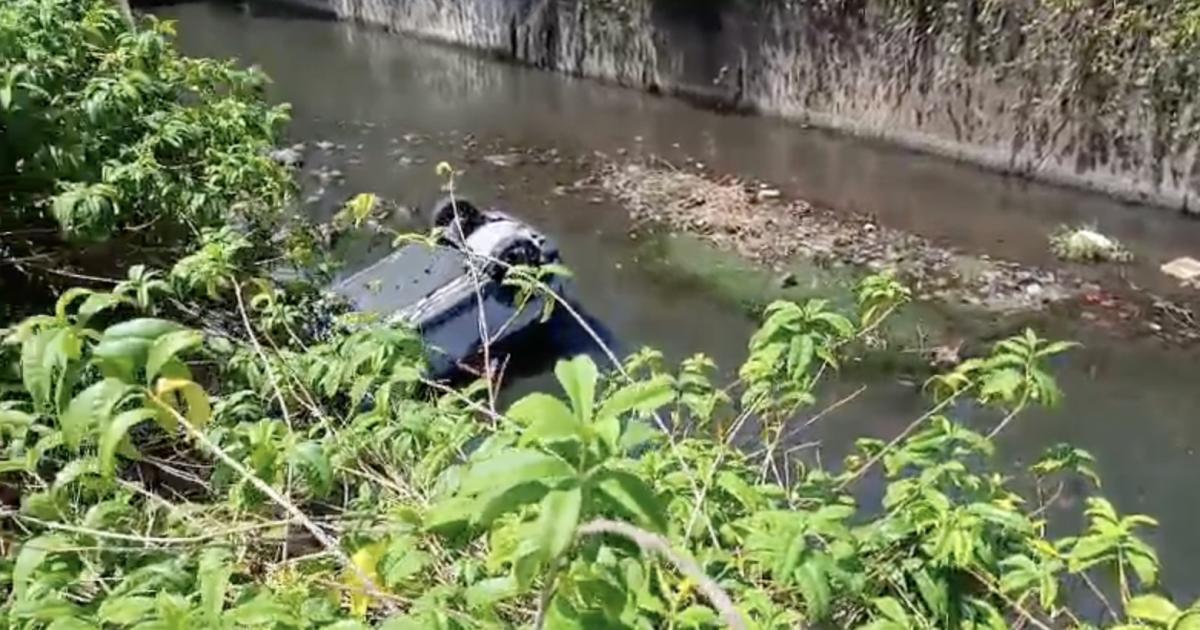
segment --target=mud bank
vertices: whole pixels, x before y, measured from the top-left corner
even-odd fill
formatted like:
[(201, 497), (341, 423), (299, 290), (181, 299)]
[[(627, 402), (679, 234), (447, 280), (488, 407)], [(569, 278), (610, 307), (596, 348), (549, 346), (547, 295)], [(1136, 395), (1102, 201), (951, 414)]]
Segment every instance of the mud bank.
[(482, 50), (529, 65), (690, 98), (716, 108), (761, 112), (931, 152), (1006, 172), (1200, 213), (1200, 54), (1200, 38), (1187, 37), (1170, 5), (1135, 9), (1028, 0), (1004, 3), (867, 0), (860, 2), (820, 3), (768, 0), (753, 3), (707, 0), (282, 0), (283, 4), (322, 9), (340, 18), (382, 25), (391, 30)]
[[(912, 290), (928, 321), (943, 321), (938, 327), (967, 338), (988, 338), (1016, 327), (1056, 319), (1088, 322), (1118, 336), (1154, 336), (1173, 345), (1191, 345), (1200, 339), (1200, 329), (1189, 305), (1172, 302), (1111, 274), (1084, 273), (1090, 266), (1066, 264), (1052, 269), (970, 253), (880, 224), (874, 217), (835, 211), (788, 197), (769, 184), (704, 172), (693, 164), (677, 166), (656, 158), (649, 161), (626, 161), (603, 164), (582, 185), (599, 189), (619, 200), (637, 226), (656, 232), (659, 245), (676, 268), (748, 307), (758, 307), (770, 298), (824, 297), (836, 288), (848, 294), (858, 276), (874, 271), (895, 272)], [(743, 265), (704, 250), (702, 243), (744, 261)], [(664, 240), (661, 227), (669, 231)]]

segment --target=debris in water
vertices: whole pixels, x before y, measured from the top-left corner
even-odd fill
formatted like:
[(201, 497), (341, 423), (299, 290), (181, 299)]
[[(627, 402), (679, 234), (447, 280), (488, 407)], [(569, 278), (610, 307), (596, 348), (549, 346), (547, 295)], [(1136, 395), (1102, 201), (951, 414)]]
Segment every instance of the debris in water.
[(516, 153), (508, 153), (504, 154), (496, 154), (484, 156), (482, 159), (486, 162), (496, 167), (505, 168), (516, 166), (520, 164), (521, 158), (520, 154)]
[(323, 140), (315, 143), (314, 146), (322, 151), (328, 151), (332, 150), (336, 145), (332, 142)]
[(271, 151), (269, 154), (270, 159), (283, 166), (289, 168), (299, 168), (303, 166), (303, 154), (294, 148), (283, 148)]
[(1092, 227), (1081, 227), (1073, 228), (1062, 227), (1050, 237), (1051, 249), (1056, 256), (1063, 260), (1075, 262), (1129, 262), (1133, 257), (1118, 241), (1102, 234)]
[(801, 200), (784, 198), (780, 189), (731, 178), (714, 179), (694, 172), (660, 168), (639, 162), (606, 164), (595, 178), (600, 188), (615, 196), (628, 208), (635, 223), (660, 223), (692, 234), (754, 262), (784, 267), (795, 257), (810, 259), (822, 266), (894, 270), (919, 290), (940, 299), (980, 306), (991, 312), (1014, 312), (1038, 310), (1079, 293), (1073, 277), (1005, 261), (961, 254), (914, 235), (889, 228), (868, 217), (854, 217), (813, 206)]
[(1189, 284), (1197, 284), (1200, 280), (1200, 261), (1190, 257), (1179, 257), (1161, 266), (1160, 270), (1166, 274)]
[(780, 190), (773, 188), (765, 187), (767, 188), (761, 188), (756, 194), (757, 201), (760, 202), (775, 200), (781, 198), (782, 194)]

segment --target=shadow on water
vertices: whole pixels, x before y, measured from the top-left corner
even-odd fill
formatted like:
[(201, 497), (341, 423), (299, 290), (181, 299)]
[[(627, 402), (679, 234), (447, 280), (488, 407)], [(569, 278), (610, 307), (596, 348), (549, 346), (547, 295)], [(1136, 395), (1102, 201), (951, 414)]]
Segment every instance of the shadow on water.
[[(1200, 222), (1182, 222), (1166, 211), (1117, 203), (1101, 197), (994, 176), (966, 166), (765, 119), (719, 115), (625, 89), (504, 64), (477, 55), (345, 24), (252, 13), (224, 6), (193, 4), (158, 9), (160, 16), (179, 20), (180, 44), (188, 54), (235, 58), (262, 67), (273, 79), (271, 97), (293, 103), (292, 140), (308, 142), (304, 179), (309, 213), (327, 218), (349, 194), (368, 190), (416, 207), (439, 196), (433, 165), (447, 159), (463, 169), (462, 193), (481, 201), (493, 200), (555, 238), (576, 276), (577, 299), (629, 349), (652, 344), (673, 361), (704, 351), (730, 373), (742, 360), (754, 322), (740, 305), (661, 270), (673, 263), (630, 236), (628, 218), (610, 200), (560, 192), (588, 172), (575, 158), (596, 152), (661, 155), (677, 162), (690, 155), (718, 171), (746, 174), (779, 183), (788, 192), (836, 208), (874, 214), (881, 222), (979, 253), (1044, 264), (1049, 262), (1044, 236), (1060, 223), (1092, 223), (1123, 240), (1146, 264), (1129, 271), (1142, 286), (1169, 289), (1155, 269), (1164, 259), (1191, 253), (1200, 241)], [(1086, 345), (1057, 368), (1067, 399), (1062, 409), (1023, 416), (1000, 440), (1001, 456), (1016, 470), (1055, 442), (1069, 441), (1096, 454), (1107, 493), (1123, 511), (1155, 514), (1162, 523), (1155, 536), (1164, 557), (1166, 583), (1184, 600), (1200, 594), (1200, 564), (1179, 559), (1199, 558), (1200, 489), (1193, 484), (1200, 436), (1196, 352), (1165, 348), (1153, 340), (1129, 340), (1068, 321), (1048, 323), (1047, 335), (1077, 339)], [(860, 435), (890, 438), (926, 408), (918, 388), (887, 369), (855, 369), (823, 394), (823, 403), (834, 402), (865, 382), (868, 390), (796, 440), (816, 442), (827, 462), (838, 459)], [(352, 271), (385, 255), (388, 248), (356, 243), (342, 249)], [(524, 378), (506, 397), (537, 388), (556, 389), (552, 374)], [(502, 165), (479, 159), (480, 152), (518, 155)], [(535, 159), (519, 152), (525, 146), (554, 150)], [(332, 150), (313, 150), (317, 140), (336, 145)]]

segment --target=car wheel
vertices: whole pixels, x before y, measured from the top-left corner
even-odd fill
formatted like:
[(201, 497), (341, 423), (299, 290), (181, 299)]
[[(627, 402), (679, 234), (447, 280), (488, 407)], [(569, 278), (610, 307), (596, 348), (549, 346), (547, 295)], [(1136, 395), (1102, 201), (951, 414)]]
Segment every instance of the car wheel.
[[(444, 229), (448, 238), (455, 241), (466, 238), (486, 221), (481, 211), (468, 201), (461, 199), (453, 199), (448, 197), (441, 200), (433, 206), (431, 219), (434, 227)], [(458, 226), (461, 230), (461, 235), (454, 225), (456, 213), (458, 218)]]
[(519, 266), (533, 266), (541, 263), (541, 252), (539, 247), (533, 242), (526, 238), (519, 238), (505, 244), (496, 251), (492, 253), (492, 257), (499, 261), (499, 263), (494, 262), (490, 265), (494, 279), (498, 282), (503, 280), (510, 267)]

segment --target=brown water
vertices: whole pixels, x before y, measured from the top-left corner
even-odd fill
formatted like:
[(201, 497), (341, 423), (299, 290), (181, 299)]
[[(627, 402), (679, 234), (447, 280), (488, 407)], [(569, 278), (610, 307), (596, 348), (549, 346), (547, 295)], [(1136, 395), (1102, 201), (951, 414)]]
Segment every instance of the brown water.
[[(179, 20), (180, 43), (188, 54), (235, 58), (262, 67), (274, 80), (271, 97), (293, 103), (293, 140), (344, 144), (344, 151), (309, 151), (307, 170), (329, 165), (345, 172), (345, 180), (331, 185), (309, 211), (323, 215), (352, 192), (370, 191), (416, 205), (439, 195), (432, 165), (445, 158), (465, 168), (461, 188), (476, 201), (498, 200), (557, 239), (577, 278), (578, 299), (630, 349), (648, 343), (675, 360), (705, 351), (728, 370), (739, 364), (754, 323), (743, 311), (696, 285), (676, 282), (650, 270), (622, 212), (604, 200), (553, 192), (585, 175), (574, 159), (597, 152), (654, 153), (678, 162), (690, 155), (714, 169), (772, 180), (790, 192), (836, 208), (873, 213), (880, 221), (973, 251), (1049, 265), (1044, 236), (1058, 224), (1089, 222), (1122, 239), (1145, 263), (1130, 272), (1141, 285), (1164, 289), (1170, 286), (1155, 270), (1160, 261), (1200, 249), (1200, 222), (1185, 222), (1164, 210), (1120, 204), (1100, 197), (998, 177), (968, 167), (765, 119), (723, 116), (633, 91), (514, 66), (356, 26), (282, 16), (262, 16), (218, 5), (186, 4), (158, 10), (161, 16)], [(1122, 510), (1151, 513), (1162, 521), (1155, 538), (1163, 553), (1167, 585), (1186, 600), (1200, 594), (1200, 538), (1193, 534), (1200, 517), (1200, 486), (1194, 486), (1200, 441), (1200, 355), (1165, 348), (1157, 341), (1123, 341), (1069, 322), (1058, 322), (1051, 332), (1083, 341), (1087, 347), (1060, 364), (1058, 372), (1068, 400), (1060, 411), (1025, 415), (1001, 438), (1001, 457), (1018, 467), (1055, 442), (1069, 441), (1096, 454), (1106, 493)], [(826, 459), (839, 458), (856, 436), (892, 437), (924, 408), (914, 389), (887, 374), (868, 376), (868, 391), (798, 439), (820, 441)], [(478, 155), (531, 146), (558, 152), (506, 168), (474, 160)], [(364, 265), (385, 252), (356, 243), (345, 251), (351, 267)], [(851, 387), (840, 383), (825, 395), (831, 401)], [(544, 376), (522, 387), (548, 384)], [(309, 193), (320, 186), (308, 179)]]

